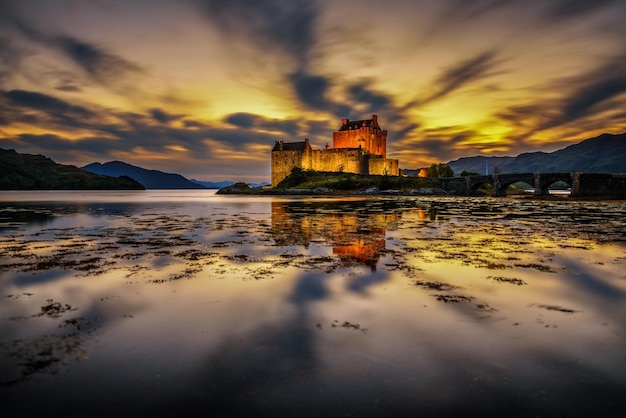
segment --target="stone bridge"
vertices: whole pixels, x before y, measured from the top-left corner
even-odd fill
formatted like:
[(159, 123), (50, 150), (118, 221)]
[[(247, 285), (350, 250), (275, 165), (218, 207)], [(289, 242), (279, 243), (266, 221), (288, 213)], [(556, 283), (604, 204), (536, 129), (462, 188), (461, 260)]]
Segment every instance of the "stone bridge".
[(525, 173), (480, 175), (460, 177), (441, 178), (441, 186), (448, 194), (463, 195), (476, 195), (478, 188), (485, 184), (489, 184), (493, 187), (495, 196), (505, 196), (507, 187), (518, 182), (526, 183), (535, 188), (534, 195), (539, 196), (548, 195), (548, 188), (556, 182), (563, 181), (571, 187), (571, 197), (591, 197), (626, 198), (626, 174), (580, 173)]

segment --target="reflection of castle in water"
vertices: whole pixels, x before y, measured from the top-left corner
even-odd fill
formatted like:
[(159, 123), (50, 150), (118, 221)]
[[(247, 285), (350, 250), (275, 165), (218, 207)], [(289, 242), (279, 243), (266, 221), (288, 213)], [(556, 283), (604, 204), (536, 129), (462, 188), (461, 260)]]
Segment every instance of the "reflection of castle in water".
[(307, 249), (312, 242), (322, 242), (332, 247), (333, 253), (346, 260), (352, 260), (371, 267), (374, 271), (378, 260), (385, 249), (386, 231), (389, 227), (394, 228), (398, 220), (398, 213), (365, 212), (356, 210), (358, 203), (352, 208), (346, 206), (346, 202), (341, 203), (325, 202), (272, 202), (272, 229), (274, 238), (277, 244), (286, 246), (301, 245)]

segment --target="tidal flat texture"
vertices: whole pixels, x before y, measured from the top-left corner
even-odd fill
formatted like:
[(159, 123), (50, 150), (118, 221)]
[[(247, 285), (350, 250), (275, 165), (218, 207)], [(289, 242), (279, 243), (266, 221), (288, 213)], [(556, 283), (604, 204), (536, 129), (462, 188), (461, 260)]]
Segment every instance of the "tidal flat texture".
[(621, 417), (626, 407), (626, 202), (596, 201), (428, 197), (306, 198), (219, 196), (207, 191), (144, 191), (140, 192), (13, 192), (0, 194), (0, 404), (8, 416), (186, 416), (401, 417), (406, 416)]

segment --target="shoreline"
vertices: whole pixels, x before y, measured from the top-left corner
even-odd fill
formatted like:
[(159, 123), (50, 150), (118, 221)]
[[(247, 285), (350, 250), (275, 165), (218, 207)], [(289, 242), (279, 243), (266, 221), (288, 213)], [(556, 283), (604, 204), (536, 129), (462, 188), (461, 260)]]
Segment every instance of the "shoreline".
[(370, 189), (362, 190), (337, 190), (324, 188), (308, 189), (300, 189), (296, 188), (288, 189), (250, 189), (246, 190), (236, 189), (225, 190), (229, 188), (227, 187), (218, 190), (216, 194), (227, 195), (268, 196), (315, 196), (319, 197), (330, 196), (341, 196), (352, 197), (357, 196), (368, 197), (387, 197), (391, 196), (406, 197), (452, 197), (464, 198), (468, 197), (479, 198), (508, 198), (529, 200), (556, 201), (595, 201), (604, 200), (619, 201), (621, 200), (626, 201), (626, 197), (602, 196), (582, 196), (560, 195), (556, 194), (552, 195), (535, 195), (522, 193), (503, 196), (483, 195), (462, 195), (446, 193), (443, 189), (427, 188), (429, 189), (416, 189), (408, 191), (404, 191), (395, 189), (381, 190), (374, 190)]

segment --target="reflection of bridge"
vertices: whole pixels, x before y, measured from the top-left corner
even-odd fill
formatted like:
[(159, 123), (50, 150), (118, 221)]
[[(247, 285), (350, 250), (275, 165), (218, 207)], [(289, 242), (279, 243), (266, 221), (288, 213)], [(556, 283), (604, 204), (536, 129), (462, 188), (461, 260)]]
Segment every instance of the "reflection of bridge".
[(475, 195), (482, 185), (489, 184), (493, 187), (495, 196), (505, 196), (507, 187), (515, 183), (522, 182), (528, 184), (535, 189), (534, 195), (540, 196), (547, 195), (549, 187), (556, 182), (561, 181), (569, 185), (572, 197), (595, 197), (626, 198), (626, 174), (577, 173), (524, 173), (481, 175), (461, 177), (453, 177), (440, 179), (443, 189), (450, 194), (463, 195)]

